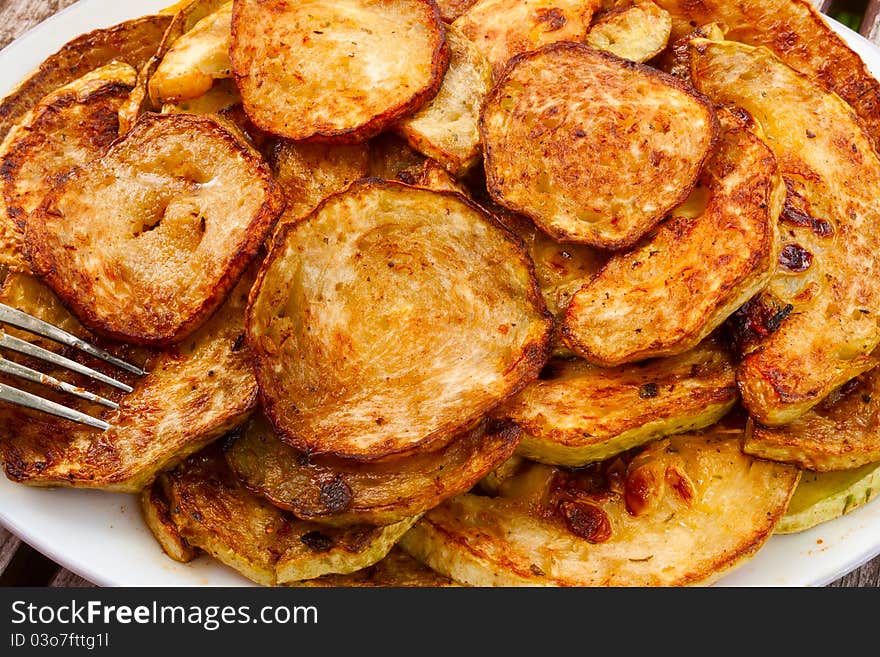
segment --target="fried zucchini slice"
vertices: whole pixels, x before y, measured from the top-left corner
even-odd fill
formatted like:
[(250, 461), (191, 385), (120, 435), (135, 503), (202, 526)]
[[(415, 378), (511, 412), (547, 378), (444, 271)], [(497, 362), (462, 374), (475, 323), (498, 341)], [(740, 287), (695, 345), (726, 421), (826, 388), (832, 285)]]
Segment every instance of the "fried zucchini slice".
[(325, 457), (309, 457), (280, 441), (263, 416), (254, 416), (226, 451), (226, 459), (232, 469), (246, 486), (281, 508), (288, 509), (300, 518), (335, 525), (362, 523), (385, 525), (420, 514), (450, 497), (467, 491), (491, 470), (511, 456), (519, 440), (520, 430), (510, 424), (484, 420), (440, 449), (366, 463)]
[(564, 41), (582, 42), (588, 33), (592, 15), (598, 4), (597, 0), (479, 0), (453, 22), (452, 26), (477, 46), (492, 67), (494, 75), (498, 79), (511, 58), (518, 54), (534, 50), (548, 44)]
[(301, 451), (360, 459), (373, 459), (444, 443), (536, 376), (547, 357), (552, 321), (541, 298), (530, 261), (522, 245), (480, 208), (458, 195), (370, 179), (328, 199), (304, 221), (288, 226), (277, 239), (259, 274), (248, 310), (248, 332), (264, 410), (281, 438)]
[(446, 36), (451, 52), (449, 66), (437, 95), (414, 114), (398, 123), (398, 129), (413, 148), (438, 162), (454, 175), (461, 175), (478, 160), (482, 152), (478, 124), (479, 115), (482, 102), (491, 89), (492, 81), (491, 68), (482, 54), (472, 42), (451, 27), (446, 29)]
[(38, 69), (0, 103), (0, 139), (4, 138), (14, 125), (42, 99), (54, 90), (79, 78), (91, 71), (115, 61), (125, 62), (138, 71), (156, 51), (173, 17), (165, 15), (148, 15), (107, 28), (96, 30), (80, 36), (65, 45), (58, 51), (44, 60)]
[(668, 75), (577, 43), (557, 43), (517, 57), (484, 103), (480, 126), (483, 143), (488, 188), (495, 202), (531, 218), (558, 241), (582, 242), (605, 248), (620, 249), (632, 245), (689, 195), (718, 134), (718, 122), (708, 101)]
[(198, 547), (257, 583), (268, 585), (304, 580), (332, 573), (347, 574), (369, 566), (381, 560), (416, 519), (408, 519), (387, 527), (356, 526), (333, 529), (298, 520), (245, 489), (228, 468), (219, 449), (211, 448), (191, 457), (169, 474), (168, 496), (173, 520), (180, 533), (190, 544)]
[(525, 432), (517, 453), (539, 462), (569, 466), (578, 466), (605, 459), (659, 437), (699, 429), (715, 423), (729, 411), (738, 400), (734, 363), (719, 341), (710, 339), (687, 353), (642, 364), (606, 369), (597, 367), (580, 360), (556, 360), (549, 363), (538, 379), (496, 411), (496, 415), (515, 421)]
[[(300, 582), (298, 586), (315, 587), (430, 587), (446, 587), (459, 586), (451, 580), (430, 569), (411, 557), (399, 548), (394, 547), (385, 558), (372, 566), (347, 575), (327, 575), (314, 579)], [(291, 582), (290, 586), (297, 586)]]
[(232, 77), (229, 55), (233, 1), (225, 3), (217, 10), (197, 22), (191, 29), (175, 40), (159, 63), (148, 84), (149, 94), (153, 105), (157, 107), (169, 102), (174, 103), (199, 97), (209, 91), (216, 80)]
[(880, 371), (876, 368), (853, 379), (812, 409), (789, 424), (778, 427), (767, 427), (755, 424), (747, 434), (744, 451), (762, 458), (792, 463), (804, 468), (818, 471), (847, 470), (880, 460), (880, 427), (876, 421), (880, 410)]
[[(10, 480), (37, 486), (68, 486), (138, 493), (155, 478), (157, 472), (167, 469), (243, 422), (256, 404), (257, 390), (244, 340), (244, 312), (253, 272), (246, 275), (213, 317), (184, 343), (146, 358), (147, 376), (122, 378), (135, 389), (129, 394), (101, 392), (120, 404), (116, 411), (84, 402), (80, 403), (44, 387), (32, 386), (19, 380), (9, 383), (106, 420), (112, 427), (103, 433), (71, 422), (18, 407), (4, 405), (0, 410), (0, 459)], [(45, 286), (25, 274), (10, 274), (0, 291), (0, 301), (61, 327), (137, 363), (144, 363), (144, 350), (122, 350), (106, 344), (84, 330)], [(66, 371), (46, 372), (45, 364), (33, 361), (30, 366), (76, 385), (95, 390), (95, 382)], [(92, 361), (82, 361), (117, 378), (125, 375)], [(67, 350), (64, 354), (80, 360), (85, 358)]]
[(117, 111), (135, 83), (136, 71), (126, 63), (114, 62), (95, 70), (47, 95), (9, 132), (0, 149), (0, 188), (5, 209), (0, 218), (0, 262), (13, 271), (31, 273), (24, 255), (24, 220), (39, 204), (56, 183), (73, 168), (100, 157), (117, 137), (118, 129)]
[(632, 5), (615, 8), (603, 14), (592, 26), (586, 37), (586, 43), (591, 47), (608, 52), (625, 59), (637, 62), (645, 62), (660, 54), (666, 47), (672, 28), (672, 20), (668, 12), (649, 0)]
[[(174, 16), (164, 34), (156, 52), (139, 69), (138, 80), (127, 101), (119, 110), (120, 136), (126, 135), (143, 113), (160, 108), (161, 104), (151, 99), (149, 92), (150, 82), (165, 56), (178, 39), (196, 26), (200, 21), (221, 8), (228, 0), (193, 0), (189, 2), (182, 2), (163, 11)], [(228, 69), (228, 54), (226, 60)]]
[(785, 512), (800, 475), (796, 468), (750, 458), (739, 451), (740, 432), (717, 428), (706, 433), (678, 436), (652, 443), (629, 457), (575, 471), (556, 471), (544, 494), (529, 498), (496, 498), (462, 495), (427, 513), (399, 543), (410, 555), (460, 583), (478, 586), (629, 586), (707, 584), (748, 559), (763, 545)]
[(56, 187), (26, 222), (26, 252), (34, 270), (91, 330), (136, 344), (166, 344), (183, 339), (203, 324), (230, 291), (261, 245), (283, 206), (283, 196), (263, 161), (210, 117), (181, 114), (177, 115), (145, 115), (124, 139), (115, 143), (104, 156), (75, 171)]
[(833, 390), (877, 363), (869, 355), (880, 342), (880, 281), (869, 273), (880, 268), (880, 258), (875, 237), (880, 228), (880, 161), (870, 139), (848, 106), (839, 98), (790, 68), (767, 50), (728, 41), (715, 42), (697, 38), (691, 42), (692, 78), (697, 87), (717, 102), (735, 105), (748, 113), (766, 135), (766, 141), (776, 156), (783, 176), (807, 206), (782, 210), (785, 233), (792, 222), (806, 225), (799, 235), (811, 241), (785, 245), (780, 252), (779, 270), (769, 289), (784, 288), (793, 310), (774, 333), (761, 340), (761, 348), (746, 356), (739, 369), (738, 379), (745, 406), (758, 421), (766, 425), (788, 424), (821, 401)]
[(856, 469), (824, 473), (804, 472), (792, 498), (787, 512), (775, 530), (778, 535), (805, 531), (822, 523), (830, 521), (847, 514), (875, 498), (880, 490), (880, 463), (871, 463)]
[(233, 69), (247, 113), (258, 127), (288, 139), (351, 142), (363, 141), (417, 109), (437, 93), (448, 65), (449, 52), (437, 6), (429, 0), (237, 0), (234, 5), (230, 54)]
[[(723, 129), (719, 142), (703, 170), (692, 198), (632, 251), (613, 255), (605, 267), (575, 294), (566, 312), (562, 333), (567, 346), (593, 363), (609, 366), (682, 353), (694, 347), (765, 286), (776, 270), (778, 252), (776, 224), (786, 195), (774, 155), (766, 145), (746, 128)], [(706, 208), (695, 216), (681, 216), (696, 201), (703, 201)]]
[(829, 25), (808, 0), (664, 0), (655, 0), (657, 4), (667, 10), (673, 18), (672, 40), (676, 40), (692, 31), (694, 26), (714, 22), (725, 24), (729, 29), (727, 39), (755, 46), (765, 46), (784, 62), (840, 96), (849, 104), (864, 123), (874, 143), (880, 145), (880, 84), (869, 71), (863, 61)]
[(183, 563), (187, 563), (198, 557), (198, 550), (194, 548), (182, 537), (173, 521), (166, 494), (169, 485), (167, 475), (163, 474), (152, 484), (142, 491), (140, 498), (143, 516), (146, 524), (164, 551), (171, 559)]

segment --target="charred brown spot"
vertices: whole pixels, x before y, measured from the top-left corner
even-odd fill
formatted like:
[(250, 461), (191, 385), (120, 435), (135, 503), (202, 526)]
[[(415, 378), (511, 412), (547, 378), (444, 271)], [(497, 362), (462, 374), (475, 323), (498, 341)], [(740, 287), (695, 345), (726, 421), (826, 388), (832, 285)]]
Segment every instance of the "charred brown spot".
[(781, 305), (774, 298), (762, 294), (760, 297), (750, 300), (736, 311), (728, 320), (729, 335), (733, 347), (739, 354), (745, 354), (756, 344), (778, 330), (783, 321), (789, 316), (793, 309), (791, 304)]
[(244, 343), (245, 338), (245, 334), (241, 332), (236, 338), (233, 344), (232, 352), (238, 352), (242, 347)]
[(798, 206), (796, 202), (798, 200), (802, 201), (799, 195), (793, 191), (792, 187), (789, 183), (788, 192), (780, 218), (781, 220), (800, 227), (808, 228), (817, 235), (821, 237), (826, 237), (834, 234), (834, 229), (831, 223), (824, 219), (813, 217), (804, 209)]
[(334, 542), (331, 537), (317, 530), (315, 531), (307, 532), (300, 537), (300, 541), (310, 549), (315, 552), (322, 553), (330, 551), (334, 546)]
[(342, 477), (337, 476), (320, 484), (319, 502), (331, 513), (338, 513), (346, 510), (351, 506), (353, 494), (351, 489)]
[(746, 127), (754, 127), (754, 119), (748, 111), (741, 107), (737, 106), (730, 106), (730, 112)]
[(608, 541), (612, 534), (611, 522), (605, 511), (598, 506), (587, 502), (571, 502), (567, 501), (560, 504), (559, 511), (568, 529), (571, 533), (592, 543), (600, 543)]
[(544, 24), (547, 32), (557, 31), (565, 26), (566, 22), (566, 18), (559, 8), (551, 8), (547, 9), (539, 9), (537, 12), (537, 21)]
[(799, 244), (794, 243), (792, 244), (787, 244), (780, 252), (778, 260), (780, 266), (789, 271), (794, 272), (803, 272), (810, 268), (813, 258), (812, 254)]
[(671, 489), (675, 492), (682, 501), (690, 507), (696, 498), (696, 489), (690, 477), (681, 469), (677, 467), (670, 467), (666, 473), (666, 480)]
[(658, 387), (656, 383), (651, 382), (643, 385), (639, 389), (639, 397), (642, 399), (649, 399), (657, 397), (658, 393)]

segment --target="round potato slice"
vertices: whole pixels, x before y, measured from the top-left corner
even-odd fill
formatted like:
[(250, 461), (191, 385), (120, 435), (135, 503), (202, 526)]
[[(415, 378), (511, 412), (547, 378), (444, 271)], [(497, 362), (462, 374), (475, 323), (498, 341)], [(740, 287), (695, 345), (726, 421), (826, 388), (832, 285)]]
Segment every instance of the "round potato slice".
[(412, 116), (403, 120), (397, 127), (413, 148), (434, 159), (455, 175), (463, 173), (476, 162), (482, 151), (478, 127), (480, 108), (485, 97), (491, 89), (492, 79), (491, 67), (476, 46), (452, 28), (448, 28), (446, 33), (451, 53), (449, 66), (438, 93), (432, 100)]
[(108, 336), (140, 344), (165, 344), (178, 341), (199, 327), (226, 297), (259, 248), (283, 207), (283, 196), (264, 163), (211, 118), (185, 114), (144, 116), (126, 138), (114, 144), (104, 156), (75, 171), (50, 193), (39, 208), (27, 218), (26, 247), (31, 266), (88, 327)]
[(448, 65), (449, 50), (437, 7), (431, 0), (236, 0), (233, 14), (230, 58), (247, 113), (259, 128), (295, 140), (363, 141), (418, 108), (437, 93)]
[(800, 475), (796, 468), (749, 458), (739, 450), (741, 431), (718, 427), (703, 434), (683, 435), (655, 442), (637, 453), (573, 472), (538, 466), (537, 486), (533, 478), (519, 487), (509, 479), (501, 489), (515, 493), (514, 497), (459, 496), (428, 512), (400, 542), (402, 548), (433, 569), (461, 583), (477, 586), (665, 586), (710, 583), (750, 557), (764, 544), (785, 512)]
[(562, 329), (565, 342), (574, 351), (595, 364), (610, 366), (683, 353), (694, 347), (752, 297), (766, 287), (776, 269), (778, 255), (777, 224), (785, 194), (774, 155), (761, 140), (745, 128), (724, 129), (715, 152), (705, 166), (693, 195), (706, 204), (695, 216), (686, 216), (692, 201), (672, 211), (673, 216), (632, 250), (614, 255), (602, 270), (576, 293), (568, 307)]
[(265, 497), (277, 506), (290, 510), (299, 518), (337, 525), (358, 523), (387, 524), (422, 513), (450, 497), (467, 491), (491, 470), (511, 456), (519, 440), (520, 431), (510, 423), (484, 421), (440, 449), (366, 463), (329, 457), (308, 457), (278, 439), (263, 416), (256, 416), (245, 427), (238, 438), (227, 448), (226, 459), (233, 470), (250, 489)]
[(553, 322), (541, 298), (531, 263), (522, 245), (482, 210), (455, 193), (431, 191), (395, 183), (372, 180), (352, 185), (348, 190), (325, 201), (306, 219), (278, 235), (259, 275), (248, 310), (248, 338), (253, 351), (264, 410), (281, 438), (299, 450), (362, 459), (373, 459), (446, 442), (537, 375), (547, 356)]
[(579, 44), (558, 42), (514, 59), (484, 105), (481, 121), (488, 189), (498, 203), (530, 217), (555, 239), (617, 249), (632, 245), (691, 193), (720, 128), (709, 102), (672, 77), (655, 70)]

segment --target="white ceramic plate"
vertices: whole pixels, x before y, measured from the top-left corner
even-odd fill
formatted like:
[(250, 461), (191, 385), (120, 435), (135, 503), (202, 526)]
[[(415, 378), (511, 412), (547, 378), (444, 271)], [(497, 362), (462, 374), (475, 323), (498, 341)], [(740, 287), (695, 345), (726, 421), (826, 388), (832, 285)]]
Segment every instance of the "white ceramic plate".
[[(104, 586), (214, 586), (251, 584), (240, 575), (207, 557), (183, 565), (166, 558), (141, 519), (138, 501), (134, 496), (68, 489), (35, 489), (9, 482), (0, 474), (0, 521), (18, 536), (50, 558), (88, 580)], [(801, 534), (772, 537), (756, 557), (719, 583), (731, 586), (798, 586), (827, 584), (880, 553), (880, 503), (874, 502), (844, 517)], [(72, 38), (90, 30), (147, 14), (171, 4), (171, 0), (82, 0), (33, 29), (0, 53), (0, 97), (4, 96), (50, 54)], [(876, 74), (880, 74), (880, 50), (848, 28), (833, 22), (833, 26)]]

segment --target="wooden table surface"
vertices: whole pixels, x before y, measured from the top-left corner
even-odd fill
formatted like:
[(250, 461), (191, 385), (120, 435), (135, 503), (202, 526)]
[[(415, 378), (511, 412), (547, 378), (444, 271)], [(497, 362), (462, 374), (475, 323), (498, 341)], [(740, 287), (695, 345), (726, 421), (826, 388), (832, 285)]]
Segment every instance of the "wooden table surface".
[[(22, 542), (0, 526), (0, 586), (19, 585), (69, 587), (88, 587), (93, 585), (72, 573), (58, 566)], [(5, 46), (27, 30), (64, 8), (73, 4), (77, 0), (0, 0), (0, 48)], [(880, 587), (880, 556), (872, 561), (834, 582), (831, 586), (846, 587)], [(876, 43), (880, 43), (880, 0), (870, 0), (862, 10), (864, 17), (859, 31)], [(836, 3), (832, 0), (814, 0), (814, 4), (822, 11), (829, 11), (833, 14)]]

